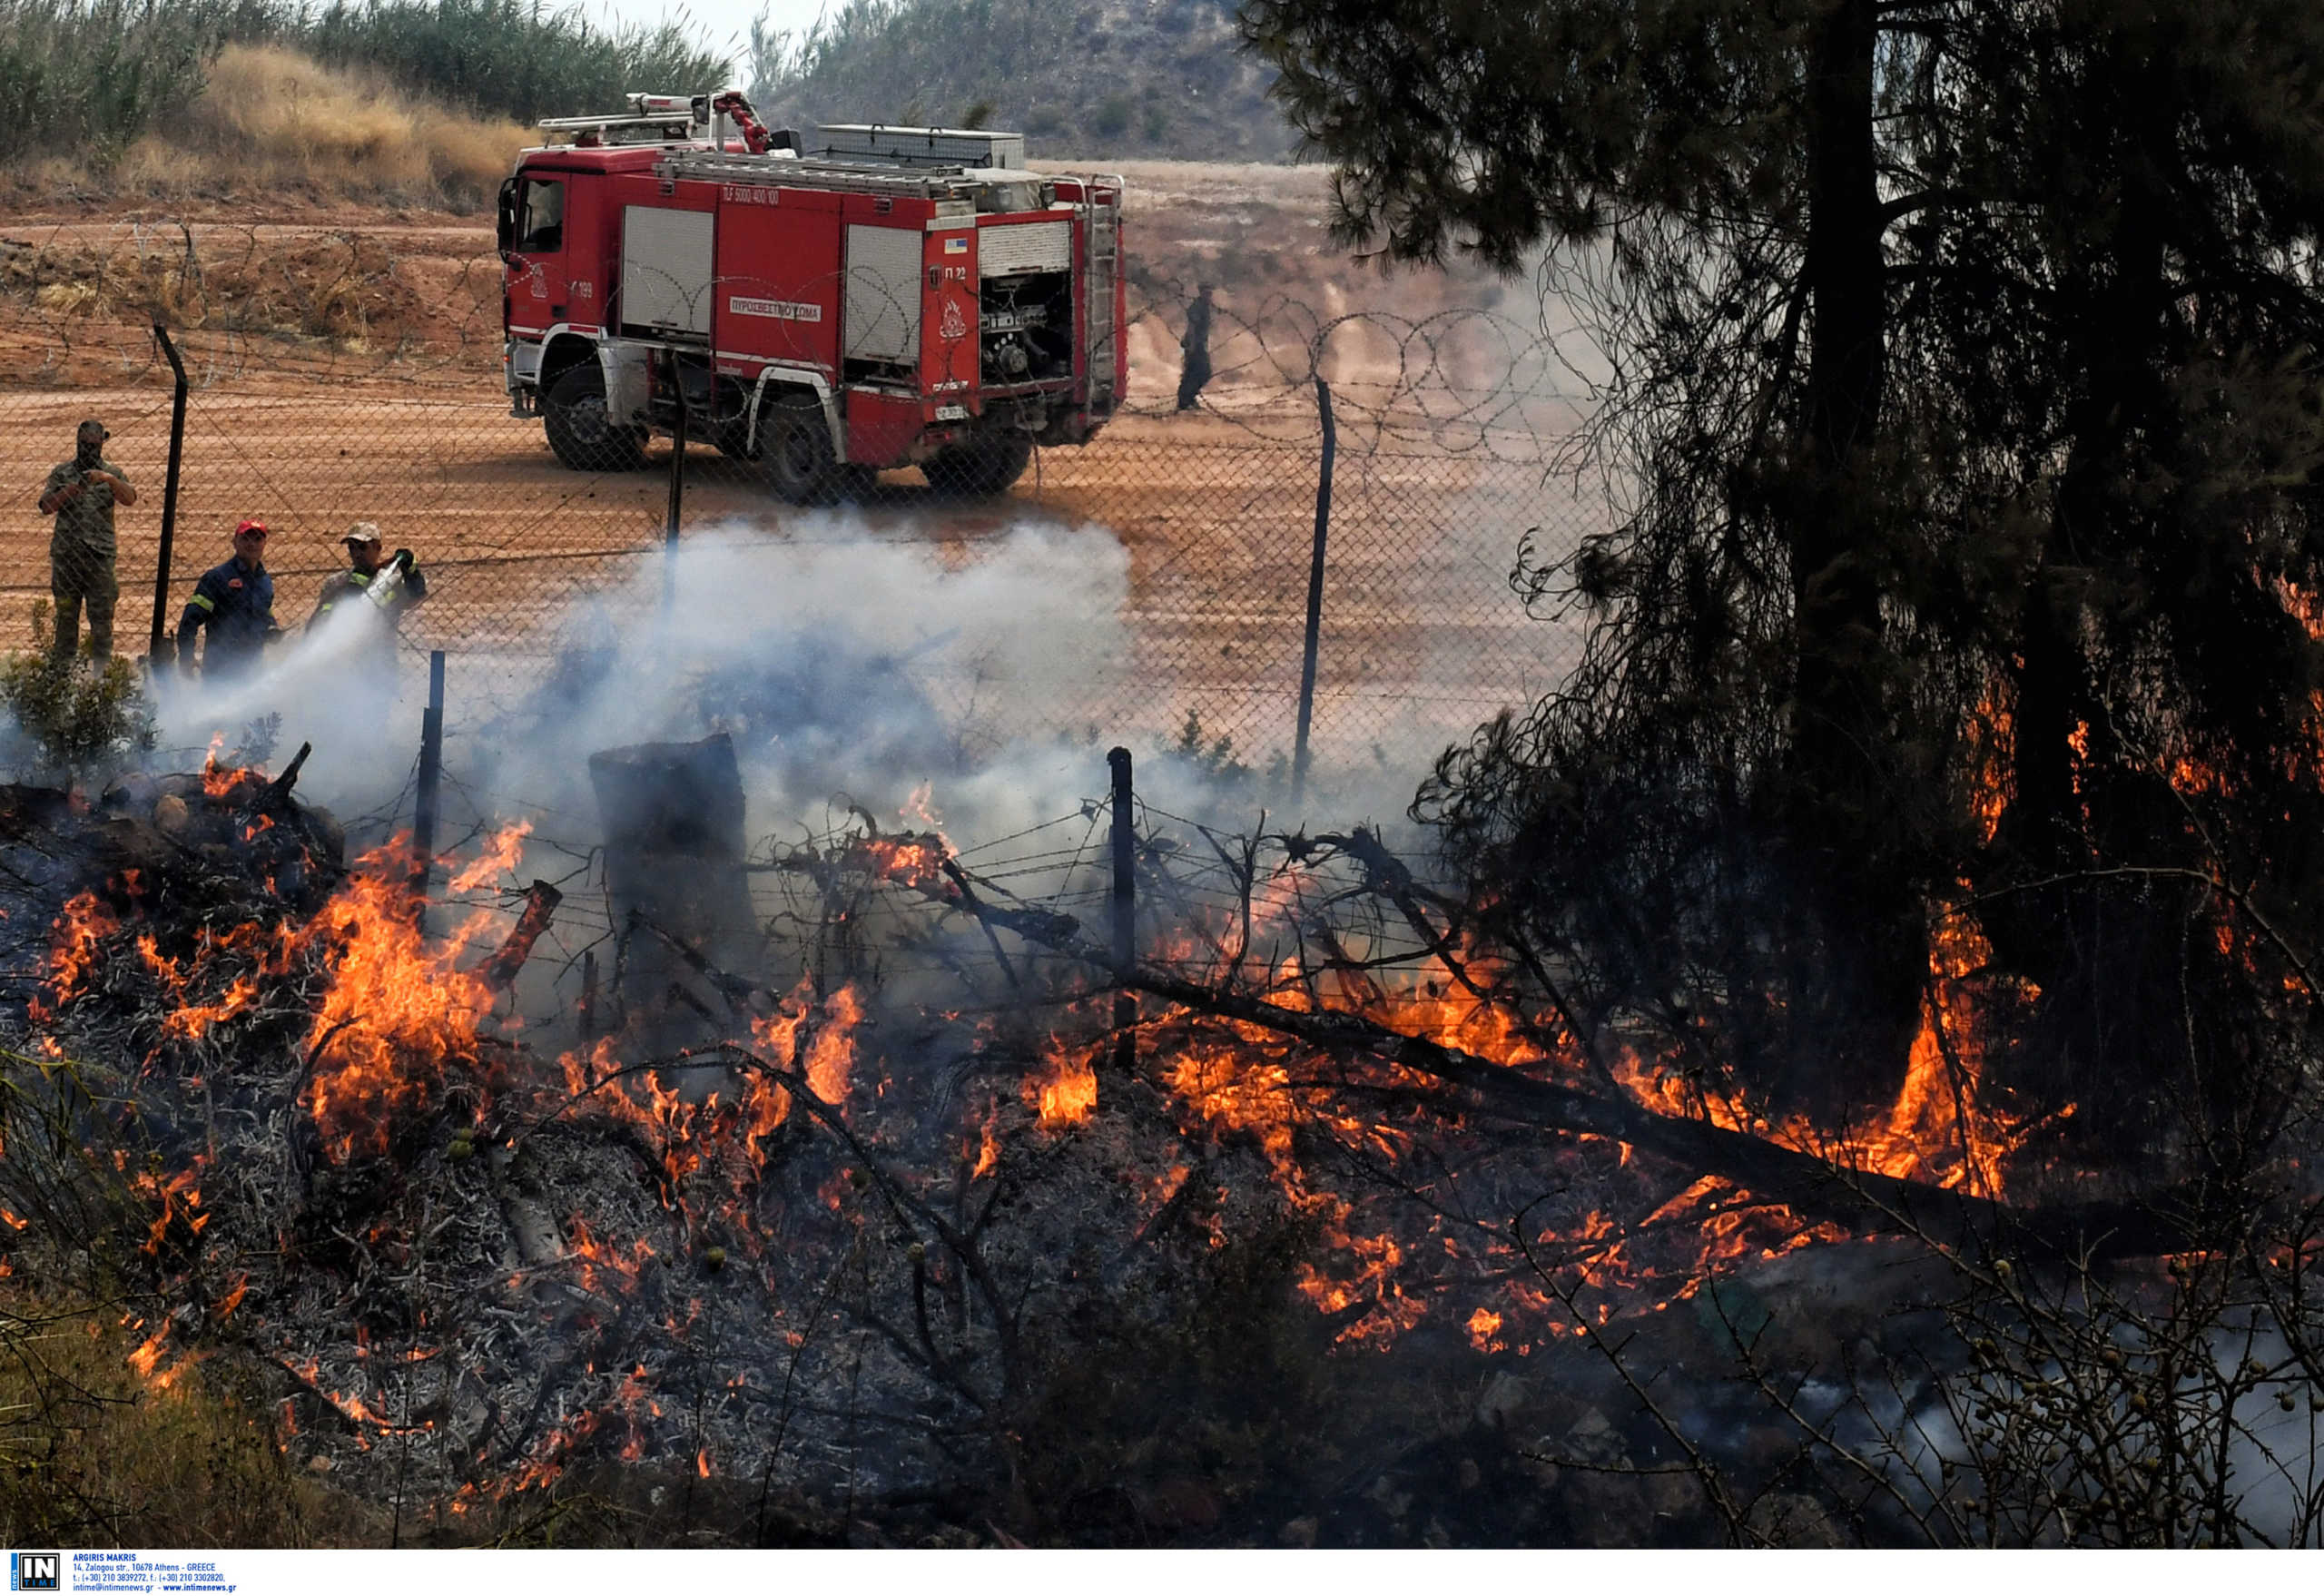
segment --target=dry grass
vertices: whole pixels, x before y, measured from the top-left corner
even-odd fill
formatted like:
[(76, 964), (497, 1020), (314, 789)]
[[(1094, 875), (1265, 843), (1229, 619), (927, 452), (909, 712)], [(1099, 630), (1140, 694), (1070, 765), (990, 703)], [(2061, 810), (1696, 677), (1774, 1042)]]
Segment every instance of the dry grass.
[(240, 251), (215, 238), (199, 252), (187, 234), (151, 230), (87, 238), (59, 233), (39, 248), (0, 251), (0, 299), (54, 340), (70, 340), (90, 326), (164, 322), (176, 328), (317, 338), (350, 351), (363, 351), (424, 336), (429, 299), (381, 235), (359, 231), (301, 233), (266, 250), (255, 247), (254, 233), (244, 230)]
[(143, 1331), (124, 1325), (124, 1313), (64, 1306), (28, 1292), (0, 1289), (0, 1541), (12, 1545), (292, 1546), (386, 1542), (369, 1511), (292, 1468), (275, 1437), (271, 1419), (201, 1364), (183, 1368), (161, 1389), (131, 1367)]
[(128, 150), (113, 174), (113, 185), (166, 197), (225, 187), (243, 191), (299, 187), (363, 197), (392, 196), (473, 207), (492, 194), (531, 135), (516, 121), (476, 118), (414, 98), (363, 74), (326, 67), (292, 50), (276, 46), (233, 45), (222, 52), (211, 70), (206, 90), (185, 115), (182, 130), (141, 139)]

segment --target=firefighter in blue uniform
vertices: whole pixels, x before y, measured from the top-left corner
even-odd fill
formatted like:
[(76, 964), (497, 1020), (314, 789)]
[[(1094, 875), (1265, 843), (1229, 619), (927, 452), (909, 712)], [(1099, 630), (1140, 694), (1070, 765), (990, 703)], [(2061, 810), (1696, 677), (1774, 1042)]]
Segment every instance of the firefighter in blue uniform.
[(182, 616), (177, 631), (177, 652), (181, 669), (192, 670), (194, 636), (206, 628), (209, 635), (200, 667), (204, 677), (215, 681), (241, 674), (257, 665), (267, 640), (280, 634), (272, 614), (273, 583), (261, 560), (270, 531), (261, 520), (246, 519), (238, 526), (233, 536), (234, 557), (204, 573)]

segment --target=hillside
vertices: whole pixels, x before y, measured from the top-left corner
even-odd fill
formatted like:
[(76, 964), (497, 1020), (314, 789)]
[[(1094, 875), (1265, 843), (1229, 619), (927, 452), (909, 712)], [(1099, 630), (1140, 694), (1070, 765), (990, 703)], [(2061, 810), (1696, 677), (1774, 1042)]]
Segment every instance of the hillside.
[(777, 125), (855, 121), (992, 126), (1023, 131), (1035, 158), (1275, 161), (1288, 155), (1295, 139), (1265, 95), (1273, 74), (1240, 52), (1228, 0), (851, 0), (803, 35), (756, 34), (752, 44), (749, 75), (759, 107)]

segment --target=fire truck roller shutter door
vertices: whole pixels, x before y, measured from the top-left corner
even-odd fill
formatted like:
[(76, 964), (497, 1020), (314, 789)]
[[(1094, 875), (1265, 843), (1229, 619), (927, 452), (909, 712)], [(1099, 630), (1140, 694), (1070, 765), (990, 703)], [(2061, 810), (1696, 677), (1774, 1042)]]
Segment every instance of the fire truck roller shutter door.
[(712, 328), (714, 217), (711, 212), (631, 205), (624, 212), (621, 319), (624, 328), (643, 333), (707, 339)]
[(922, 249), (925, 235), (921, 229), (852, 225), (848, 229), (848, 251), (845, 292), (844, 352), (847, 359), (908, 364), (918, 360), (921, 327)]
[(1053, 222), (996, 224), (979, 229), (979, 275), (989, 278), (1036, 271), (1049, 272), (1070, 271), (1072, 264), (1072, 234), (1070, 222)]

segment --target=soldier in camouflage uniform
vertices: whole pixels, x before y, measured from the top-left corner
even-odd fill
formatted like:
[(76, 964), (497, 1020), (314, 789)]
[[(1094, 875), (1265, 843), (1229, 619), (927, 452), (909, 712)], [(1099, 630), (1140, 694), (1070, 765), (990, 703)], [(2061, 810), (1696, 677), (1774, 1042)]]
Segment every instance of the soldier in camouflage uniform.
[(137, 495), (123, 473), (101, 454), (109, 432), (99, 419), (84, 419), (76, 434), (76, 457), (52, 468), (37, 505), (41, 513), (55, 517), (51, 547), (52, 588), (56, 612), (53, 650), (58, 658), (69, 657), (77, 647), (81, 610), (87, 606), (91, 654), (101, 659), (111, 656), (116, 595), (114, 505), (134, 506)]

